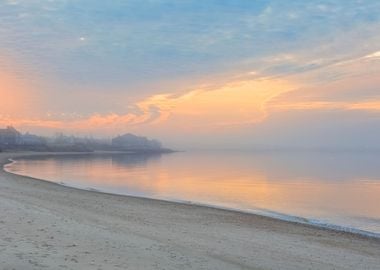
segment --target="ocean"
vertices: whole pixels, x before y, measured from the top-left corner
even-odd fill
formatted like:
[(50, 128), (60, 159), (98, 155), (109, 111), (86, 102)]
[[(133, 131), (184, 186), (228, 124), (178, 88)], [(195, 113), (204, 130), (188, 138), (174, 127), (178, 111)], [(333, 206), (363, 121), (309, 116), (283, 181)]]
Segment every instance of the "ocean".
[(336, 151), (190, 151), (165, 154), (117, 154), (50, 156), (19, 159), (5, 166), (7, 171), (65, 185), (88, 190), (204, 205), (254, 213), (304, 223), (308, 223), (380, 237), (380, 153), (374, 152)]

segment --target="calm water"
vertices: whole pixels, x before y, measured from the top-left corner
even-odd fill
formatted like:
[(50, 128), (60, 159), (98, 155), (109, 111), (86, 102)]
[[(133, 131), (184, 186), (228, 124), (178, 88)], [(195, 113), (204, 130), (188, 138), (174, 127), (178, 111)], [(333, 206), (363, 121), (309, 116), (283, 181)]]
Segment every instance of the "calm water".
[(311, 153), (231, 152), (189, 152), (160, 155), (126, 155), (80, 156), (28, 159), (22, 159), (6, 168), (12, 172), (86, 189), (94, 189), (112, 193), (133, 195), (179, 201), (187, 201), (237, 209), (286, 218), (288, 216), (303, 217), (315, 222), (331, 224), (358, 229), (380, 234), (380, 153)]

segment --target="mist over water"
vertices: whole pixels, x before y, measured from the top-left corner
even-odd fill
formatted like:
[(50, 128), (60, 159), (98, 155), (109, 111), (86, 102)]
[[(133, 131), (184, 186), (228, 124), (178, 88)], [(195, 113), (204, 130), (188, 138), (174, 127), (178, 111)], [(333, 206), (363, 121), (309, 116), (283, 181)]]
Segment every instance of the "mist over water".
[(31, 159), (21, 159), (7, 167), (8, 171), (80, 188), (90, 189), (119, 194), (132, 195), (178, 201), (187, 201), (267, 214), (281, 214), (306, 218), (310, 220), (373, 232), (380, 233), (380, 152), (348, 152), (262, 151), (258, 152), (248, 151), (192, 151), (187, 152), (159, 155), (136, 154), (88, 155), (35, 158)]

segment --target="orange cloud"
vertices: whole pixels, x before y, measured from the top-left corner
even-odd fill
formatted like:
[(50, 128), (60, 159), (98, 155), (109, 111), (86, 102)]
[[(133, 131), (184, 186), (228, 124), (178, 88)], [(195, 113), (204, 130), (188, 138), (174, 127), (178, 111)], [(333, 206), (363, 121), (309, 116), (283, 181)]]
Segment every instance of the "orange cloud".
[[(0, 117), (0, 124), (12, 123), (16, 126), (28, 126), (68, 130), (91, 131), (108, 128), (118, 130), (132, 127), (138, 125), (166, 125), (166, 128), (172, 127), (185, 129), (199, 127), (206, 127), (210, 128), (221, 127), (240, 124), (261, 122), (267, 115), (266, 107), (268, 102), (275, 97), (286, 92), (293, 90), (295, 86), (290, 82), (283, 80), (254, 80), (252, 81), (243, 81), (228, 83), (223, 86), (195, 89), (181, 95), (165, 94), (155, 95), (135, 104), (136, 112), (132, 112), (120, 115), (114, 113), (105, 115), (95, 114), (86, 118), (79, 118), (71, 120), (65, 119), (38, 118), (6, 117)], [(18, 99), (13, 96), (15, 102)]]
[(309, 102), (302, 102), (288, 103), (278, 104), (272, 105), (272, 109), (279, 111), (284, 110), (286, 111), (291, 110), (354, 110), (375, 111), (380, 111), (380, 101), (374, 101), (352, 102), (354, 103), (346, 102), (330, 102), (312, 101)]
[(233, 82), (213, 89), (207, 88), (196, 89), (179, 96), (170, 95), (170, 94), (154, 96), (138, 104), (140, 106), (146, 108), (153, 105), (160, 113), (160, 117), (154, 123), (160, 123), (164, 121), (169, 122), (173, 125), (184, 128), (204, 127), (208, 128), (259, 122), (266, 118), (267, 114), (266, 106), (270, 100), (286, 92), (294, 90), (296, 86), (292, 83), (288, 81), (276, 79), (270, 80), (257, 80)]
[(276, 113), (294, 110), (316, 110), (327, 111), (331, 110), (352, 111), (362, 111), (374, 113), (380, 113), (380, 98), (378, 86), (380, 83), (380, 50), (375, 52), (355, 58), (341, 61), (315, 70), (292, 76), (297, 82), (301, 82), (305, 86), (295, 91), (283, 94), (272, 100), (268, 106), (269, 113)]
[[(264, 121), (270, 113), (291, 110), (353, 110), (380, 111), (380, 102), (376, 100), (368, 100), (360, 102), (331, 101), (329, 95), (332, 90), (337, 93), (344, 91), (346, 82), (329, 85), (321, 90), (301, 87), (300, 83), (295, 80), (280, 78), (273, 78), (233, 81), (212, 87), (200, 87), (181, 94), (166, 93), (152, 96), (134, 104), (131, 111), (124, 114), (111, 113), (102, 115), (97, 113), (88, 117), (78, 116), (74, 118), (49, 116), (34, 116), (29, 113), (38, 106), (32, 102), (36, 97), (35, 91), (30, 91), (25, 82), (7, 72), (0, 72), (0, 79), (1, 85), (0, 92), (1, 98), (0, 125), (14, 125), (19, 128), (39, 128), (68, 131), (105, 133), (120, 132), (135, 128), (156, 128), (174, 132), (180, 130), (200, 133), (214, 130), (234, 128), (239, 126), (250, 125)], [(363, 77), (360, 81), (356, 80), (358, 88), (367, 79)]]
[(349, 104), (347, 107), (352, 110), (358, 110), (375, 111), (379, 111), (380, 113), (380, 101), (366, 101), (368, 102), (355, 103)]

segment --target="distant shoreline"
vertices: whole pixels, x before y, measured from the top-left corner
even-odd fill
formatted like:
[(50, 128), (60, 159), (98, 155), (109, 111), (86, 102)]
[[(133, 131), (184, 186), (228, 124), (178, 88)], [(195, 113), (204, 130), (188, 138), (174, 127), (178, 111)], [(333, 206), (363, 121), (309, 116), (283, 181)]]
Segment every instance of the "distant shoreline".
[[(112, 265), (122, 265), (134, 268), (197, 269), (305, 269), (329, 269), (333, 268), (356, 269), (375, 269), (380, 263), (380, 239), (344, 232), (257, 215), (190, 204), (171, 202), (153, 199), (103, 193), (77, 189), (37, 179), (15, 175), (0, 170), (0, 209), (3, 234), (0, 238), (0, 242), (9, 240), (14, 243), (12, 248), (6, 248), (0, 255), (4, 267), (17, 265), (20, 269), (30, 267), (30, 261), (50, 267), (61, 265), (79, 269), (108, 268)], [(46, 156), (46, 154), (24, 153), (0, 153), (0, 166), (9, 163), (9, 158), (19, 158), (29, 156)], [(28, 257), (28, 251), (33, 253), (33, 260), (22, 260)], [(63, 154), (49, 153), (53, 156), (68, 154)], [(70, 155), (80, 155), (84, 153), (70, 153)]]

